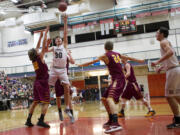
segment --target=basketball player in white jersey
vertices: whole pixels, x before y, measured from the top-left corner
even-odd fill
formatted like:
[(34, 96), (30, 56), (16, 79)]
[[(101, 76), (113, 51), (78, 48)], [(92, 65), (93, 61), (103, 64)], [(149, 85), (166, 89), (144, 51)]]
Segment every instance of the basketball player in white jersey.
[(155, 66), (161, 64), (161, 67), (160, 67), (155, 70), (159, 73), (161, 70), (165, 70), (166, 72), (166, 78), (165, 91), (165, 95), (173, 113), (174, 114), (173, 123), (168, 125), (167, 126), (168, 129), (176, 128), (180, 128), (180, 112), (178, 107), (180, 104), (180, 71), (179, 62), (176, 56), (175, 51), (172, 46), (170, 42), (167, 39), (169, 32), (167, 28), (163, 27), (162, 27), (157, 31), (156, 35), (156, 39), (161, 42), (160, 43), (161, 58), (155, 62), (154, 62), (150, 65)]
[(64, 15), (64, 43), (62, 40), (58, 35), (55, 39), (55, 42), (56, 46), (51, 47), (48, 52), (53, 52), (53, 59), (52, 68), (50, 69), (49, 84), (50, 85), (55, 86), (56, 81), (59, 79), (61, 84), (63, 85), (64, 91), (64, 96), (66, 108), (65, 111), (70, 118), (72, 118), (72, 115), (69, 108), (70, 97), (69, 90), (70, 92), (69, 86), (70, 88), (70, 83), (68, 78), (66, 64), (67, 66), (67, 59), (69, 59), (69, 62), (73, 64), (74, 64), (68, 56), (67, 49), (68, 40), (67, 39), (67, 15)]

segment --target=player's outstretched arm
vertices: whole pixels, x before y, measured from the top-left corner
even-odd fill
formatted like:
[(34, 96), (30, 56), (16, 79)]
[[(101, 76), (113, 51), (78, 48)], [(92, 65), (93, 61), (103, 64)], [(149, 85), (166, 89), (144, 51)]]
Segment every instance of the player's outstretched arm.
[(53, 47), (48, 48), (48, 51), (46, 52), (53, 52), (54, 48), (53, 50)]
[(46, 40), (48, 41), (47, 42), (45, 48), (45, 52), (46, 54), (49, 50), (49, 47), (52, 41), (50, 38)]
[(67, 50), (68, 41), (67, 36), (67, 20), (68, 16), (66, 14), (62, 15), (64, 16), (64, 46)]
[(164, 56), (161, 57), (158, 61), (154, 62), (153, 61), (151, 65), (154, 66), (155, 66), (159, 64), (165, 60), (171, 57), (173, 54), (174, 53), (171, 47), (170, 46), (168, 41), (164, 41), (163, 43), (162, 41), (160, 45), (162, 49), (166, 52)]
[(130, 75), (131, 74), (130, 65), (128, 62), (125, 66), (126, 70), (125, 78), (128, 78)]
[(45, 33), (43, 43), (42, 50), (40, 55), (41, 59), (43, 59), (45, 52), (49, 51), (48, 50), (47, 41), (47, 34), (49, 30), (49, 26), (48, 26), (45, 31)]
[(53, 41), (49, 38), (47, 41), (46, 50), (47, 53), (49, 48), (49, 47), (52, 42)]
[(85, 67), (95, 63), (101, 60), (103, 60), (102, 57), (103, 56), (99, 57), (96, 59), (92, 61), (82, 64), (78, 65), (80, 67)]
[(69, 61), (71, 64), (75, 64), (75, 60), (73, 58), (71, 54), (71, 52), (72, 51), (68, 50)]
[(53, 47), (50, 47), (49, 49), (49, 47), (52, 42), (52, 40), (50, 39), (47, 40), (47, 45), (46, 52), (53, 52), (54, 48), (53, 50)]
[(164, 66), (159, 66), (161, 67), (156, 67), (155, 70), (158, 74), (159, 73), (164, 70)]
[(103, 82), (105, 82), (110, 83), (111, 81), (112, 80), (104, 79), (103, 78)]
[(38, 53), (38, 51), (40, 47), (41, 41), (43, 36), (43, 32), (41, 30), (40, 36), (38, 42), (36, 46), (36, 50)]
[(125, 59), (133, 61), (140, 63), (144, 63), (145, 61), (146, 60), (142, 60), (131, 57), (122, 55), (120, 57), (123, 59)]

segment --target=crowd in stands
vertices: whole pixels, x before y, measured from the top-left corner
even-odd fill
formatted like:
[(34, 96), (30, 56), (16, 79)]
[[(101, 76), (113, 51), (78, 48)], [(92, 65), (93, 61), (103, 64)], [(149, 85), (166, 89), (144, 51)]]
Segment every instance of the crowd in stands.
[(92, 101), (99, 100), (99, 92), (98, 88), (91, 88), (87, 87), (86, 89), (82, 90), (81, 89), (82, 95), (86, 101)]
[(2, 98), (3, 99), (10, 99), (27, 98), (32, 97), (32, 82), (27, 80), (26, 81), (19, 78), (8, 78), (6, 74), (4, 72), (0, 72), (0, 99)]
[[(0, 110), (9, 109), (16, 109), (27, 108), (32, 100), (33, 100), (33, 76), (31, 79), (27, 77), (21, 78), (10, 78), (2, 71), (0, 71)], [(97, 87), (95, 88), (91, 88), (87, 87), (86, 89), (80, 90), (78, 89), (77, 93), (77, 97), (79, 97), (79, 102), (86, 101), (94, 101), (99, 100), (99, 91)], [(52, 101), (56, 98), (55, 94), (54, 89), (51, 88), (50, 96), (52, 100), (51, 104), (55, 104), (55, 101)], [(101, 94), (105, 91), (105, 87), (101, 89)]]
[[(8, 78), (6, 74), (2, 71), (1, 73), (0, 71), (0, 104), (2, 107), (2, 104), (7, 104), (6, 108), (11, 109), (18, 109), (17, 107), (18, 105), (17, 100), (26, 99), (31, 99), (32, 97), (32, 81), (29, 81), (25, 79), (15, 78)], [(19, 107), (24, 108), (24, 106), (23, 105), (19, 105)], [(15, 102), (10, 102), (10, 101), (14, 101)], [(21, 104), (21, 102), (18, 103)], [(26, 105), (25, 107), (27, 107)]]

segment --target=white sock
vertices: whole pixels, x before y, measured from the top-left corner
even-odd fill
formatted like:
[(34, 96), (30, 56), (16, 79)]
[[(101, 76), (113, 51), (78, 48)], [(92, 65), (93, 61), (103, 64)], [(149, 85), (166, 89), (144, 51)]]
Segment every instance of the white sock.
[(148, 109), (149, 111), (153, 111), (152, 107), (151, 106), (146, 99), (143, 98), (143, 102), (146, 102), (148, 105)]
[(148, 106), (148, 110), (151, 111), (152, 111), (154, 110), (150, 107), (152, 106)]

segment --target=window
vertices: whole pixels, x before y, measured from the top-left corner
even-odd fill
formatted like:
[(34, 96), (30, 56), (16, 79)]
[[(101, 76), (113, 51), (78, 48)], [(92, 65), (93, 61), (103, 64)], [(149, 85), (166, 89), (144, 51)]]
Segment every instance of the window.
[(107, 82), (104, 82), (103, 79), (108, 79), (108, 75), (103, 75), (105, 76), (100, 76), (101, 84), (107, 84)]
[(95, 40), (95, 33), (87, 33), (83, 34), (80, 34), (75, 36), (76, 43), (84, 42), (93, 41)]
[(91, 77), (87, 78), (89, 79), (85, 79), (85, 85), (98, 84), (98, 80), (97, 76), (93, 76)]
[(96, 32), (96, 40), (106, 39), (111, 38), (116, 38), (117, 36), (117, 34), (113, 31), (115, 30), (110, 30), (108, 35), (101, 35), (101, 31)]
[(169, 22), (167, 21), (163, 21), (161, 22), (152, 23), (148, 24), (145, 24), (145, 29), (147, 33), (154, 32), (156, 32), (161, 26), (165, 27), (169, 29)]
[(68, 44), (71, 44), (71, 36), (68, 36)]

